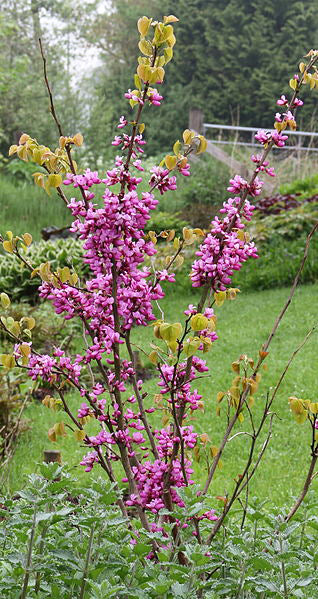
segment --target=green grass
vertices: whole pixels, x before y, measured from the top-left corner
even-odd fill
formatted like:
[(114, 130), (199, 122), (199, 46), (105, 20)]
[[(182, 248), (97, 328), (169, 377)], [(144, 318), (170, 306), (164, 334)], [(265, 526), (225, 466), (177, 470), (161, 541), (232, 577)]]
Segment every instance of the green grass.
[[(227, 391), (234, 375), (231, 369), (231, 362), (237, 359), (240, 354), (245, 353), (255, 359), (258, 351), (272, 327), (276, 315), (281, 308), (288, 294), (288, 289), (278, 289), (254, 293), (242, 294), (234, 301), (228, 302), (218, 309), (218, 339), (207, 358), (210, 368), (210, 376), (197, 381), (196, 386), (205, 399), (205, 413), (197, 411), (189, 421), (199, 432), (207, 432), (214, 445), (219, 445), (226, 425), (225, 413), (218, 418), (215, 412), (217, 391)], [(295, 395), (316, 401), (317, 337), (315, 332), (304, 348), (294, 361), (278, 394), (273, 409), (276, 414), (270, 446), (257, 473), (250, 486), (250, 494), (268, 500), (268, 505), (289, 503), (291, 496), (299, 493), (309, 461), (310, 428), (307, 424), (299, 425), (294, 421), (288, 406), (288, 396)], [(315, 298), (318, 291), (318, 285), (308, 285), (298, 289), (294, 300), (272, 343), (267, 361), (268, 370), (263, 372), (263, 378), (256, 399), (254, 410), (256, 421), (260, 416), (266, 393), (277, 381), (294, 349), (300, 344), (308, 331), (318, 320)], [(8, 484), (12, 492), (23, 486), (27, 474), (37, 469), (37, 463), (41, 462), (44, 449), (52, 447), (47, 437), (47, 431), (55, 421), (64, 418), (62, 413), (56, 414), (34, 401), (25, 412), (25, 417), (29, 419), (29, 429), (20, 437), (14, 458), (10, 466)], [(231, 489), (234, 477), (241, 472), (248, 452), (249, 443), (247, 435), (240, 435), (229, 443), (224, 453), (222, 470), (218, 470), (216, 479), (211, 487), (212, 495), (222, 495)], [(75, 470), (79, 480), (95, 474), (85, 474), (79, 464), (81, 457), (88, 450), (79, 446), (69, 430), (68, 436), (56, 445), (61, 449), (63, 462)], [(198, 296), (193, 294), (179, 296), (170, 295), (163, 303), (166, 320), (173, 322), (182, 319), (182, 312), (189, 303), (196, 303)], [(134, 333), (133, 340), (137, 347), (141, 345), (150, 351), (149, 342), (153, 341), (151, 328), (139, 328)], [(154, 378), (144, 383), (149, 395), (149, 402), (158, 389)], [(202, 482), (205, 476), (204, 467), (201, 463), (195, 465), (195, 478)], [(73, 396), (69, 403), (74, 407), (80, 404), (81, 399)], [(161, 426), (160, 419), (156, 414), (156, 425)], [(314, 489), (318, 489), (317, 478), (314, 482)], [(236, 426), (235, 433), (242, 429)], [(244, 425), (248, 431), (247, 420)]]
[(41, 239), (41, 229), (53, 225), (59, 227), (68, 226), (71, 222), (71, 216), (68, 210), (60, 199), (53, 191), (50, 197), (44, 191), (37, 187), (32, 183), (16, 183), (10, 178), (6, 176), (0, 175), (0, 231), (3, 235), (7, 230), (11, 230), (15, 235), (21, 235), (28, 231), (36, 241)]

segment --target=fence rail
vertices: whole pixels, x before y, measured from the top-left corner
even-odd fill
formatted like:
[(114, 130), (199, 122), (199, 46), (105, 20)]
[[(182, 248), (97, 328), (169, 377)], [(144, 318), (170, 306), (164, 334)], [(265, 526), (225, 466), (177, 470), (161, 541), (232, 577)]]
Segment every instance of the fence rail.
[[(259, 128), (253, 127), (235, 126), (220, 124), (202, 123), (203, 134), (206, 135), (209, 129), (223, 131), (230, 131), (247, 133), (251, 133), (251, 142), (237, 141), (236, 142), (219, 139), (209, 139), (213, 144), (230, 145), (234, 143), (239, 146), (264, 147), (260, 144), (256, 143), (254, 134), (259, 130)], [(288, 136), (296, 136), (298, 143), (293, 145), (285, 145), (283, 149), (290, 149), (296, 151), (307, 151), (318, 152), (318, 147), (313, 147), (312, 144), (315, 138), (318, 138), (318, 132), (298, 131), (287, 131)], [(303, 138), (309, 138), (309, 145), (305, 146), (301, 144), (303, 143)]]

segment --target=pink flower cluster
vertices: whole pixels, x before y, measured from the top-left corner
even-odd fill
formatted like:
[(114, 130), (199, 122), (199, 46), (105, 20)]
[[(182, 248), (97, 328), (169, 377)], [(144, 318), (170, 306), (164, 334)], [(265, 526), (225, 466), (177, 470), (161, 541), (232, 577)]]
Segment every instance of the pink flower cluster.
[[(175, 372), (174, 367), (167, 364), (162, 365), (160, 378), (158, 384), (161, 389), (160, 393), (165, 396), (169, 404), (172, 404), (171, 394), (175, 393), (176, 408), (184, 407), (189, 407), (191, 411), (193, 411), (199, 408), (202, 397), (195, 388), (193, 391), (191, 388), (191, 381), (197, 378), (197, 373), (203, 373), (209, 370), (204, 360), (196, 356), (193, 356), (189, 378), (186, 378), (186, 372), (187, 364), (184, 362), (179, 363)], [(184, 416), (186, 418), (186, 412)]]
[[(193, 287), (199, 287), (208, 283), (214, 291), (225, 290), (227, 285), (231, 284), (231, 278), (235, 270), (239, 270), (244, 262), (250, 257), (257, 258), (257, 250), (254, 243), (240, 237), (237, 232), (245, 227), (240, 216), (250, 221), (254, 208), (247, 199), (240, 210), (241, 198), (237, 196), (223, 203), (223, 208), (219, 211), (225, 215), (221, 221), (216, 215), (212, 222), (211, 230), (207, 235), (196, 254), (200, 258), (192, 264), (191, 278)], [(238, 176), (230, 181), (230, 188), (236, 191), (246, 189), (246, 181)], [(258, 195), (259, 186), (257, 181), (254, 186), (250, 186), (252, 195)]]
[[(155, 514), (161, 509), (165, 507), (163, 496), (165, 475), (169, 470), (170, 490), (172, 502), (181, 507), (184, 507), (184, 503), (178, 494), (175, 488), (180, 488), (186, 485), (183, 474), (181, 464), (179, 458), (172, 461), (172, 467), (170, 468), (169, 464), (164, 461), (156, 460), (152, 463), (147, 461), (142, 464), (133, 467), (133, 472), (139, 493), (139, 497), (132, 493), (126, 503), (128, 506), (139, 505), (149, 510)], [(185, 468), (188, 484), (192, 484), (195, 482), (191, 478), (193, 471), (190, 461), (185, 459)]]
[(152, 176), (151, 177), (149, 183), (152, 186), (156, 186), (162, 196), (167, 190), (174, 190), (177, 188), (176, 181), (176, 176), (169, 176), (169, 170), (159, 166), (156, 166), (151, 169)]
[(261, 144), (267, 147), (270, 142), (272, 142), (278, 147), (284, 147), (285, 143), (288, 138), (288, 136), (276, 130), (271, 131), (259, 130), (255, 136), (255, 139)]
[(60, 380), (62, 372), (66, 378), (78, 384), (81, 371), (81, 367), (80, 362), (84, 361), (81, 355), (77, 355), (74, 362), (72, 363), (70, 358), (63, 355), (65, 353), (60, 350), (60, 353), (55, 352), (56, 357), (54, 358), (48, 355), (40, 355), (33, 353), (30, 355), (28, 364), (29, 376), (34, 380), (40, 378), (43, 380), (51, 382), (55, 379)]
[[(122, 151), (126, 150), (130, 147), (132, 139), (128, 134), (123, 134), (123, 136), (115, 136), (115, 137), (112, 143), (113, 146), (121, 146)], [(146, 144), (146, 141), (143, 139), (141, 133), (140, 135), (136, 135), (133, 142), (132, 157), (134, 159), (138, 157), (138, 154), (144, 153), (142, 146)]]

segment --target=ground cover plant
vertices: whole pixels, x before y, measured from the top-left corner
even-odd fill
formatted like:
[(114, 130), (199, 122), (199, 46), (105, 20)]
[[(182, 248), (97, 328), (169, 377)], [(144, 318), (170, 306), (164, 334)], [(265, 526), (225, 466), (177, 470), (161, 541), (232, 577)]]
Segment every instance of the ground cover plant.
[[(267, 158), (272, 148), (285, 146), (287, 128), (296, 129), (295, 110), (303, 104), (298, 94), (304, 84), (316, 87), (318, 51), (310, 51), (290, 83), (291, 99), (281, 96), (276, 103), (284, 112), (276, 114), (274, 130), (259, 130), (255, 137), (264, 148), (261, 154), (251, 156), (255, 171), (248, 182), (238, 175), (231, 178), (227, 189), (230, 193), (207, 233), (198, 228), (184, 227), (180, 238), (173, 229), (158, 234), (170, 247), (164, 268), (157, 268), (155, 259), (158, 236), (152, 229), (145, 235), (144, 228), (158, 202), (153, 193), (156, 188), (161, 195), (176, 188), (175, 170), (187, 178), (190, 174), (189, 155), (204, 152), (207, 143), (203, 136), (187, 129), (159, 165), (152, 168), (148, 191), (138, 196), (137, 189), (141, 179), (145, 124), (141, 120), (144, 108), (159, 106), (163, 98), (156, 86), (164, 82), (165, 66), (172, 59), (175, 40), (173, 25), (178, 19), (171, 14), (158, 22), (143, 16), (138, 22), (140, 56), (134, 80), (135, 87), (124, 94), (134, 112), (132, 121), (121, 115), (113, 145), (123, 153), (102, 180), (97, 171), (77, 172), (72, 149), (83, 145), (82, 135), (65, 136), (57, 116), (48, 79), (45, 54), (41, 48), (51, 111), (59, 131), (59, 146), (54, 152), (25, 133), (9, 152), (43, 167), (34, 176), (35, 183), (49, 194), (53, 188), (74, 217), (71, 229), (83, 241), (84, 261), (91, 271), (82, 280), (69, 265), (52, 270), (49, 261), (35, 267), (27, 254), (33, 238), (28, 232), (16, 237), (10, 230), (1, 239), (4, 251), (18, 257), (33, 277), (40, 276), (40, 297), (51, 301), (57, 313), (67, 320), (78, 319), (82, 326), (84, 345), (74, 356), (57, 344), (50, 354), (37, 351), (31, 338), (35, 323), (29, 317), (16, 320), (8, 315), (11, 300), (4, 290), (1, 295), (3, 314), (0, 325), (14, 344), (12, 350), (1, 355), (2, 368), (26, 371), (32, 380), (48, 383), (54, 392), (45, 396), (42, 404), (65, 415), (47, 431), (52, 442), (65, 435), (66, 427), (72, 431), (74, 439), (90, 450), (79, 462), (89, 474), (99, 468), (107, 475), (112, 490), (111, 503), (123, 524), (124, 541), (129, 538), (144, 567), (136, 559), (131, 570), (121, 564), (109, 587), (104, 571), (99, 570), (96, 584), (88, 575), (97, 518), (92, 517), (83, 564), (75, 578), (81, 579), (79, 597), (83, 599), (87, 590), (97, 596), (127, 596), (127, 576), (138, 585), (135, 596), (142, 596), (148, 571), (152, 571), (151, 584), (163, 567), (164, 575), (149, 594), (212, 596), (217, 592), (229, 597), (250, 595), (303, 596), (302, 588), (316, 586), (314, 558), (309, 554), (310, 576), (305, 568), (301, 577), (295, 577), (294, 553), (288, 554), (286, 540), (289, 521), (295, 517), (311, 486), (318, 457), (317, 417), (318, 403), (309, 398), (289, 397), (290, 409), (297, 423), (305, 425), (310, 436), (310, 462), (298, 500), (274, 522), (274, 553), (268, 565), (271, 571), (279, 561), (271, 588), (264, 577), (245, 577), (247, 566), (242, 556), (242, 543), (231, 539), (232, 545), (239, 545), (239, 566), (231, 564), (229, 577), (222, 557), (216, 560), (218, 541), (230, 511), (240, 505), (242, 538), (247, 515), (251, 513), (248, 489), (269, 444), (275, 419), (274, 401), (291, 363), (313, 334), (313, 326), (287, 359), (276, 385), (267, 392), (258, 415), (254, 408), (271, 343), (295, 292), (318, 222), (307, 236), (305, 251), (288, 298), (266, 340), (254, 350), (254, 358), (245, 352), (232, 362), (233, 377), (229, 388), (217, 393), (217, 414), (224, 413), (225, 429), (219, 445), (212, 444), (208, 432), (195, 430), (195, 413), (205, 407), (205, 397), (199, 393), (197, 381), (206, 380), (209, 369), (205, 357), (217, 340), (215, 309), (236, 298), (239, 290), (232, 286), (232, 275), (250, 258), (257, 258), (257, 250), (246, 229), (255, 209), (250, 200), (258, 196), (264, 183), (258, 176), (275, 176)], [(172, 268), (182, 265), (184, 248), (200, 242), (190, 273), (193, 288), (199, 291), (196, 302), (183, 307), (176, 322), (159, 306), (164, 295), (161, 284), (174, 283)], [(231, 439), (242, 434), (248, 446), (246, 461), (227, 494), (219, 498), (221, 509), (211, 502), (210, 487)], [(32, 519), (26, 557), (17, 573), (21, 575), (20, 599), (33, 595), (51, 596), (52, 588), (41, 574), (37, 576), (31, 567), (36, 537), (42, 553), (45, 533), (36, 536), (38, 522), (52, 517), (39, 515), (35, 507), (28, 512)], [(157, 394), (150, 398), (134, 357), (133, 335), (138, 326), (154, 331), (151, 344), (142, 348), (156, 373)], [(206, 463), (207, 475), (201, 486), (194, 483), (194, 461)], [(75, 392), (81, 405), (70, 405), (68, 391)], [(103, 190), (103, 205), (95, 201), (95, 188)], [(173, 570), (181, 574), (175, 583), (165, 579)], [(36, 493), (19, 495), (31, 505)], [(65, 187), (80, 193), (68, 200)], [(5, 526), (15, 509), (10, 505), (9, 514), (3, 513)], [(311, 549), (311, 538), (303, 537), (305, 549)], [(46, 486), (42, 479), (31, 479), (33, 485)], [(56, 522), (62, 514), (53, 510), (52, 522)], [(232, 586), (241, 568), (240, 585)], [(160, 317), (155, 319), (154, 304), (159, 308)], [(147, 256), (152, 267), (142, 267)], [(84, 493), (84, 505), (90, 494), (89, 488)], [(123, 569), (124, 585), (119, 576)]]

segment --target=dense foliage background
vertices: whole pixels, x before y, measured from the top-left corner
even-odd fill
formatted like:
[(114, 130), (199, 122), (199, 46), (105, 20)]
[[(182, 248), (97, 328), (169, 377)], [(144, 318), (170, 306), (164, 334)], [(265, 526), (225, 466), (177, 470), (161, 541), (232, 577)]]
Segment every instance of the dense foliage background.
[[(187, 124), (188, 112), (191, 107), (202, 108), (206, 122), (270, 127), (275, 106), (274, 100), (281, 92), (281, 84), (292, 76), (299, 57), (318, 43), (318, 1), (253, 0), (133, 0), (83, 0), (80, 10), (74, 0), (49, 2), (45, 0), (2, 0), (0, 12), (0, 150), (5, 156), (8, 147), (15, 142), (22, 129), (50, 144), (55, 138), (54, 126), (47, 117), (47, 102), (45, 89), (40, 75), (42, 68), (38, 47), (38, 37), (42, 36), (49, 62), (50, 78), (62, 122), (69, 133), (80, 129), (85, 135), (92, 164), (109, 152), (104, 141), (114, 132), (119, 113), (127, 110), (122, 91), (134, 85), (131, 76), (135, 59), (136, 20), (142, 14), (176, 14), (179, 19), (174, 61), (170, 64), (164, 91), (165, 101), (151, 126), (157, 137), (151, 139), (148, 149), (149, 155), (165, 149)], [(314, 129), (315, 97), (307, 93), (299, 121), (299, 129)]]

